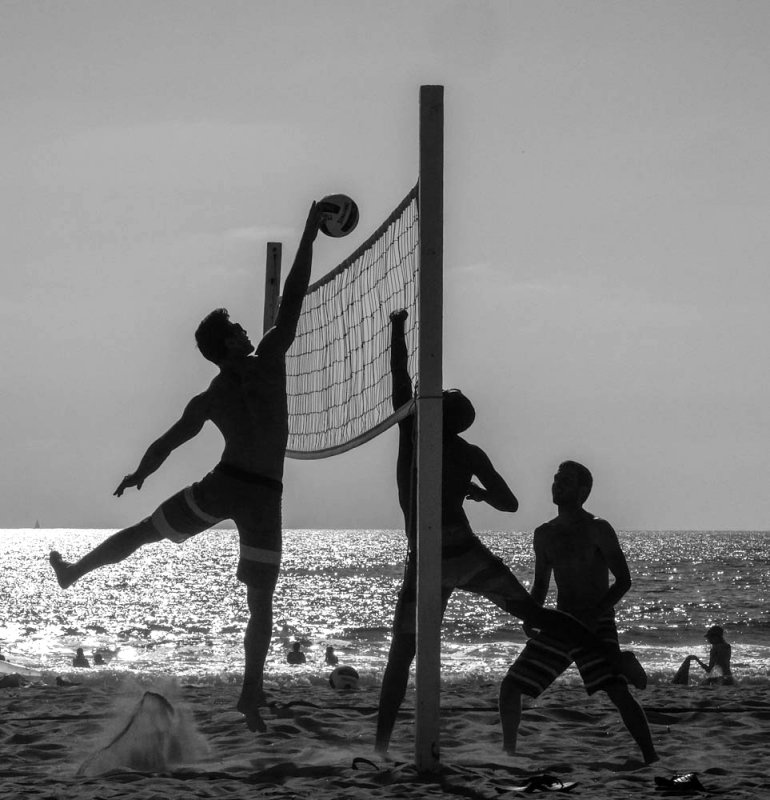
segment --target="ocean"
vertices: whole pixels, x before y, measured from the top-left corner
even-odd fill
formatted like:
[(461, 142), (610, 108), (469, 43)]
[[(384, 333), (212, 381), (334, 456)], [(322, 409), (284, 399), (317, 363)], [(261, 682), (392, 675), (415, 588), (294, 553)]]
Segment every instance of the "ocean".
[[(237, 536), (234, 530), (214, 529), (180, 546), (165, 542), (146, 547), (122, 563), (92, 573), (64, 592), (58, 587), (46, 557), (55, 548), (68, 560), (77, 559), (112, 532), (107, 530), (9, 529), (0, 532), (0, 649), (9, 660), (39, 668), (44, 673), (71, 674), (74, 650), (81, 646), (89, 660), (98, 649), (108, 664), (78, 674), (78, 679), (95, 679), (108, 672), (175, 676), (184, 680), (238, 682), (242, 667), (242, 637), (248, 614), (243, 586), (236, 580)], [(708, 657), (704, 631), (712, 624), (722, 625), (733, 648), (733, 671), (739, 683), (770, 683), (770, 532), (670, 531), (622, 531), (618, 534), (629, 563), (634, 586), (617, 608), (621, 645), (635, 650), (653, 682), (668, 682), (686, 654)], [(387, 656), (393, 610), (403, 570), (405, 540), (402, 532), (379, 530), (287, 530), (284, 535), (284, 558), (274, 603), (274, 635), (266, 667), (267, 686), (300, 686), (326, 682), (329, 670), (323, 662), (326, 645), (333, 646), (342, 663), (356, 667), (365, 682), (379, 683)], [(442, 631), (442, 681), (498, 681), (526, 641), (519, 623), (484, 599), (457, 591), (449, 603)], [(530, 533), (490, 532), (478, 534), (528, 587), (534, 570)], [(303, 666), (288, 665), (285, 656), (294, 641), (301, 641), (307, 660)], [(573, 667), (563, 680), (578, 680)]]

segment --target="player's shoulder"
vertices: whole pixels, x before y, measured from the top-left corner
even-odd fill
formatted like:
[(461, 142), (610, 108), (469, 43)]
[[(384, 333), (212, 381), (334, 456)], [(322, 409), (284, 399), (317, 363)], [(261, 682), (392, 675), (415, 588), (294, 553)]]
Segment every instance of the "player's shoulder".
[(206, 400), (210, 400), (214, 398), (219, 394), (223, 392), (228, 382), (232, 380), (220, 372), (213, 378), (205, 389), (196, 395), (193, 399), (202, 401)]
[(455, 435), (453, 438), (468, 460), (475, 464), (485, 464), (491, 461), (483, 448), (468, 441), (459, 435)]
[(533, 535), (535, 540), (544, 540), (554, 535), (557, 531), (559, 527), (559, 522), (558, 517), (556, 517), (543, 523), (536, 527)]
[(605, 519), (599, 516), (589, 512), (585, 512), (585, 523), (588, 528), (597, 532), (614, 532), (614, 529), (610, 523)]
[(533, 532), (532, 545), (537, 557), (549, 560), (549, 555), (553, 550), (554, 546), (558, 548), (558, 527), (556, 523), (556, 519), (552, 519), (537, 526)]
[(224, 396), (232, 385), (233, 381), (233, 377), (220, 372), (214, 376), (207, 386), (190, 400), (190, 405), (200, 408), (208, 408), (217, 403), (218, 399)]
[(263, 336), (256, 348), (253, 354), (247, 358), (251, 361), (257, 362), (260, 366), (270, 362), (284, 363), (289, 344), (286, 339), (277, 326), (272, 326)]
[(458, 434), (454, 434), (451, 438), (459, 446), (465, 449), (470, 454), (477, 456), (483, 456), (484, 452), (482, 448), (477, 445), (470, 442), (466, 439)]
[(593, 514), (587, 513), (585, 520), (585, 529), (590, 537), (597, 543), (603, 542), (609, 544), (613, 542), (617, 542), (617, 535), (615, 530), (611, 524), (605, 519)]
[(220, 390), (221, 383), (215, 383), (216, 379), (214, 379), (205, 389), (192, 397), (190, 403), (201, 407), (210, 405), (213, 399)]

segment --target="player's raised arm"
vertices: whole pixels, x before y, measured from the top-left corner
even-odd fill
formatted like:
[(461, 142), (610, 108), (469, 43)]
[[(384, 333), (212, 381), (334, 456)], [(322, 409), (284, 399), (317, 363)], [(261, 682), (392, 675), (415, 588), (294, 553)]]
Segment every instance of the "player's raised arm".
[(264, 336), (257, 347), (257, 354), (284, 353), (288, 350), (294, 339), (303, 301), (308, 288), (312, 265), (313, 244), (317, 236), (321, 219), (322, 204), (314, 202), (311, 206), (293, 264), (286, 278), (275, 324)]
[(172, 451), (199, 433), (207, 417), (208, 404), (204, 393), (193, 398), (187, 405), (180, 419), (160, 437), (149, 446), (135, 472), (125, 476), (113, 494), (120, 497), (125, 489), (134, 486), (140, 490), (145, 479), (159, 468)]
[(399, 409), (412, 398), (412, 382), (408, 370), (408, 354), (405, 336), (405, 322), (408, 316), (407, 311), (403, 309), (390, 313), (391, 333), (390, 363), (392, 380), (392, 402), (394, 411)]
[(473, 474), (480, 480), (483, 486), (472, 482), (467, 494), (467, 498), (479, 502), (486, 502), (497, 510), (509, 512), (517, 512), (519, 505), (517, 499), (505, 480), (495, 469), (490, 459), (482, 449), (476, 446), (471, 446)]

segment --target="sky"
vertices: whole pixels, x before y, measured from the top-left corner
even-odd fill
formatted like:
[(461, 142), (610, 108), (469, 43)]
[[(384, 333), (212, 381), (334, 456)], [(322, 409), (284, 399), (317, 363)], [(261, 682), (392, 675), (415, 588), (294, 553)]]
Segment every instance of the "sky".
[[(140, 520), (171, 494), (205, 474), (219, 460), (222, 439), (211, 425), (177, 452), (137, 491), (113, 498), (114, 488), (217, 371), (194, 348), (193, 330), (209, 310), (223, 305), (252, 332), (261, 332), (265, 245), (280, 240), (289, 264), (311, 200), (341, 190), (358, 200), (362, 220), (344, 241), (318, 237), (312, 279), (327, 273), (374, 230), (417, 180), (419, 85), (445, 86), (444, 383), (462, 388), (475, 404), (478, 418), (466, 437), (483, 447), (521, 501), (515, 516), (469, 502), (469, 516), (476, 530), (530, 531), (553, 514), (549, 484), (559, 461), (576, 458), (592, 470), (596, 485), (587, 507), (620, 529), (767, 529), (770, 525), (770, 314), (770, 153), (769, 6), (766, 2), (437, 0), (86, 1), (1, 0), (0, 5), (0, 236), (2, 371), (0, 390), (0, 527), (118, 528)], [(402, 523), (395, 492), (396, 433), (392, 430), (351, 453), (316, 462), (286, 463), (283, 524), (288, 528), (399, 528)]]

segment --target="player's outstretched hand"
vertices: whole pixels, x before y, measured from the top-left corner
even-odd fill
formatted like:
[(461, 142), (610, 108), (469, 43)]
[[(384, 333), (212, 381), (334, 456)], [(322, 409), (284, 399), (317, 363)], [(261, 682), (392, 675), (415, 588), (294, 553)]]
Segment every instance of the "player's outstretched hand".
[(114, 496), (120, 497), (126, 488), (134, 486), (139, 490), (140, 490), (144, 481), (144, 478), (137, 477), (136, 472), (125, 476), (115, 491)]
[(304, 236), (309, 237), (311, 241), (315, 240), (323, 218), (325, 204), (321, 202), (313, 202), (309, 211), (305, 227)]
[(408, 316), (408, 312), (404, 309), (400, 309), (391, 312), (389, 316), (392, 323), (398, 323), (396, 322), (404, 323)]

